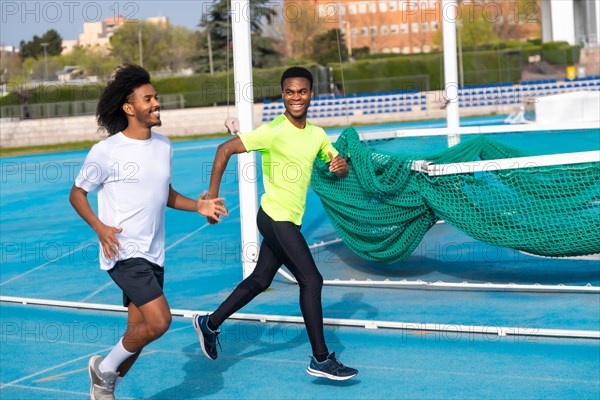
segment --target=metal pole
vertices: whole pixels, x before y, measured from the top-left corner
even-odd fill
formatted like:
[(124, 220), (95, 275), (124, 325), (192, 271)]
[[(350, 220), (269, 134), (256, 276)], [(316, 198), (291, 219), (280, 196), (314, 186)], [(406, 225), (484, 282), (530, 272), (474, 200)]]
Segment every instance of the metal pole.
[(457, 0), (443, 0), (442, 16), (443, 20), (443, 42), (444, 62), (445, 90), (447, 119), (448, 141), (448, 147), (452, 147), (460, 142), (460, 137), (457, 132), (460, 125), (458, 94), (457, 52), (456, 43), (456, 24), (458, 3)]
[(351, 29), (350, 22), (348, 21), (345, 22), (346, 27), (347, 45), (348, 51), (348, 55), (349, 61), (352, 57), (352, 48)]
[(209, 65), (210, 75), (214, 75), (213, 55), (212, 50), (212, 46), (210, 29), (207, 26), (207, 39), (208, 51)]
[(45, 83), (48, 79), (48, 73), (47, 54), (47, 48), (49, 44), (50, 43), (45, 42), (40, 44), (43, 48), (44, 56), (44, 66), (45, 64), (44, 71), (44, 76), (43, 78)]
[[(231, 10), (234, 57), (234, 80), (236, 87), (236, 110), (240, 125), (240, 132), (247, 132), (254, 129), (253, 90), (251, 41), (250, 16), (250, 7), (249, 0), (231, 0)], [(257, 177), (256, 158), (253, 152), (238, 154), (238, 171), (242, 250), (243, 277), (245, 278), (254, 270), (258, 256), (259, 244), (259, 238), (255, 218), (258, 210)]]
[(142, 37), (142, 30), (141, 22), (138, 22), (138, 37), (139, 57), (139, 63), (142, 68), (143, 66), (143, 56)]
[(462, 39), (462, 23), (461, 21), (457, 21), (457, 36), (458, 56), (459, 78), (460, 88), (464, 87), (464, 69), (463, 62)]

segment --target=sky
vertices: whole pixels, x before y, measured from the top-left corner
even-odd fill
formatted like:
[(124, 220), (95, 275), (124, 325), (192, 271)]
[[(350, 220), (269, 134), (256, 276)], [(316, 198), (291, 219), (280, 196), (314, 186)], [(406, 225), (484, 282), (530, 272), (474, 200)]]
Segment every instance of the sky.
[(100, 0), (90, 1), (68, 0), (40, 0), (36, 1), (18, 0), (0, 0), (0, 45), (18, 47), (21, 40), (30, 41), (34, 35), (41, 36), (50, 29), (54, 29), (59, 33), (63, 40), (75, 40), (83, 30), (83, 22), (95, 22), (117, 15), (121, 15), (129, 19), (144, 19), (155, 16), (167, 16), (172, 24), (185, 26), (190, 29), (196, 29), (203, 11), (210, 10), (212, 0), (144, 0)]

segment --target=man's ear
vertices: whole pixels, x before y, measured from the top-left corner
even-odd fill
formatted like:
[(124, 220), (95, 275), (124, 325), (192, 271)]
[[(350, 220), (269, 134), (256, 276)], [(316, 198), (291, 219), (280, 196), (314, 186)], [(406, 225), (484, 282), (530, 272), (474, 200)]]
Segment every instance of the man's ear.
[(134, 113), (132, 105), (129, 103), (124, 103), (122, 107), (123, 111), (128, 115), (134, 115)]

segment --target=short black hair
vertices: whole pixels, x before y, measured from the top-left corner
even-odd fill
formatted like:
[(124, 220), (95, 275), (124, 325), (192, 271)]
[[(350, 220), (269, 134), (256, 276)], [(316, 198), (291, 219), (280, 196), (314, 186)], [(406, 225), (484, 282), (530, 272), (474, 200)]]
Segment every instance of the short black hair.
[(287, 69), (283, 74), (281, 78), (281, 89), (283, 90), (284, 81), (289, 78), (296, 78), (296, 77), (308, 79), (310, 84), (311, 91), (313, 87), (313, 78), (312, 74), (307, 68), (294, 66)]
[(96, 112), (96, 116), (100, 131), (103, 129), (111, 136), (127, 128), (128, 124), (127, 118), (122, 107), (129, 99), (134, 90), (145, 84), (150, 84), (150, 75), (145, 69), (138, 65), (128, 64), (117, 67), (113, 78), (108, 84), (100, 96)]

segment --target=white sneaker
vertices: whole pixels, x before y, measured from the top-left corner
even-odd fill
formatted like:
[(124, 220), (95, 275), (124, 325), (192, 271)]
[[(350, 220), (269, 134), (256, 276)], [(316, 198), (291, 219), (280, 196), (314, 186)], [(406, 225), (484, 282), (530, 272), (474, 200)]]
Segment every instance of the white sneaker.
[(90, 393), (89, 400), (115, 400), (114, 394), (115, 384), (118, 373), (116, 372), (107, 372), (101, 373), (99, 369), (99, 365), (105, 357), (94, 356), (90, 358), (88, 365), (88, 370), (91, 382)]

